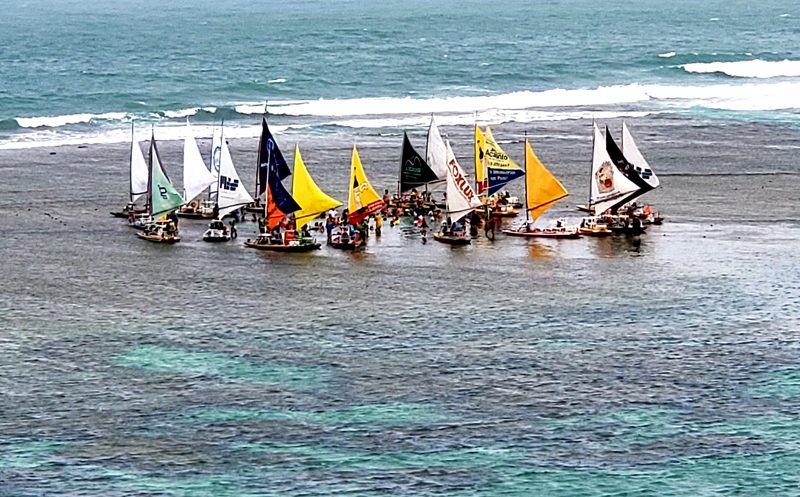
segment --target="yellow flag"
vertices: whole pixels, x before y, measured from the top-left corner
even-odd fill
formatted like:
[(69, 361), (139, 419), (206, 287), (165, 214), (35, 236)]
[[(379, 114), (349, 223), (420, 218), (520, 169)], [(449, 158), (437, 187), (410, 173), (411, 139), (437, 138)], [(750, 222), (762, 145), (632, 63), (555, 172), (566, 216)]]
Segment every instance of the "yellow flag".
[(526, 138), (525, 142), (526, 164), (526, 199), (527, 209), (534, 221), (557, 202), (557, 201), (569, 195), (566, 189), (541, 162), (535, 154)]
[(302, 159), (298, 145), (295, 147), (294, 164), (292, 191), (292, 196), (301, 208), (294, 213), (296, 221), (297, 230), (301, 228), (320, 214), (328, 210), (341, 206), (342, 203), (332, 198), (326, 194), (318, 187), (309, 173)]
[(356, 147), (354, 145), (351, 162), (351, 170), (348, 209), (349, 209), (348, 220), (349, 224), (355, 224), (372, 214), (381, 210), (384, 208), (384, 202), (368, 181), (359, 157)]
[(475, 128), (475, 154), (474, 152), (475, 162), (476, 186), (477, 194), (480, 195), (485, 192), (487, 186), (485, 164), (485, 139), (481, 130), (476, 123)]

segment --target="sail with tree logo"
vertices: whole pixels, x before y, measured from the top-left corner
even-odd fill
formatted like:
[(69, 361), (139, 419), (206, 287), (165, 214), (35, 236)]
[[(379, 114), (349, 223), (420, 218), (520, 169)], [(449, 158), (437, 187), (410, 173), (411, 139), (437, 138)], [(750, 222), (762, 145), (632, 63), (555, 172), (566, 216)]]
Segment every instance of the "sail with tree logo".
[(320, 214), (329, 210), (334, 209), (342, 205), (342, 203), (332, 198), (323, 192), (317, 185), (309, 173), (300, 154), (299, 146), (296, 145), (295, 151), (292, 190), (292, 196), (300, 206), (300, 210), (295, 212), (296, 225), (297, 229), (300, 229)]
[(355, 225), (369, 216), (382, 210), (385, 205), (381, 198), (368, 181), (361, 162), (356, 146), (354, 144), (351, 160), (351, 172), (349, 185), (348, 214), (348, 222)]
[[(227, 143), (223, 138), (220, 131), (219, 140), (219, 152), (214, 154), (212, 157), (218, 157), (218, 162), (219, 166), (217, 188), (217, 218), (222, 219), (231, 212), (241, 207), (252, 203), (253, 199), (243, 184), (235, 168), (231, 153)], [(212, 164), (217, 160), (212, 159)]]
[(638, 191), (640, 187), (625, 176), (616, 166), (609, 155), (606, 143), (606, 137), (600, 130), (597, 125), (593, 122), (593, 144), (592, 167), (590, 182), (590, 198), (588, 209), (599, 215), (608, 210), (613, 210), (625, 203), (627, 197), (632, 193)]
[(414, 188), (425, 186), (430, 183), (439, 181), (440, 179), (426, 161), (413, 147), (406, 132), (404, 132), (399, 184), (399, 192), (402, 193), (410, 190)]
[(494, 138), (489, 127), (487, 126), (484, 138), (485, 142), (484, 162), (486, 174), (487, 187), (488, 195), (493, 195), (510, 182), (524, 175), (525, 171), (506, 154), (499, 145)]
[(450, 144), (446, 139), (445, 143), (448, 165), (446, 208), (445, 219), (439, 231), (433, 234), (435, 240), (452, 245), (465, 245), (471, 242), (466, 232), (466, 228), (461, 219), (483, 205), (479, 197), (471, 185), (463, 170), (457, 161)]

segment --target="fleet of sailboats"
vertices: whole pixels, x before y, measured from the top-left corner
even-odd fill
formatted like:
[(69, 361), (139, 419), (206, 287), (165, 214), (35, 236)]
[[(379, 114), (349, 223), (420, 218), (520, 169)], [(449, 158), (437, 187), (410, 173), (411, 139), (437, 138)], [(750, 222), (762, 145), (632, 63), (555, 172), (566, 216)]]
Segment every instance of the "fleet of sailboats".
[[(486, 210), (486, 203), (510, 182), (525, 175), (525, 223), (502, 231), (509, 236), (556, 238), (573, 238), (585, 234), (606, 234), (612, 232), (604, 226), (624, 221), (626, 233), (638, 233), (645, 217), (635, 200), (661, 185), (660, 181), (636, 144), (626, 123), (622, 123), (622, 146), (618, 146), (608, 128), (603, 131), (596, 123), (592, 123), (593, 141), (588, 205), (579, 207), (599, 215), (583, 219), (580, 228), (569, 226), (560, 218), (554, 226), (535, 226), (540, 217), (570, 193), (537, 157), (526, 136), (524, 142), (524, 168), (520, 167), (498, 144), (488, 126), (483, 130), (475, 124), (475, 187), (470, 181), (456, 158), (449, 140), (443, 139), (432, 115), (428, 130), (424, 157), (413, 146), (406, 132), (403, 137), (398, 186), (399, 193), (443, 182), (446, 186), (444, 220), (433, 236), (437, 241), (455, 245), (470, 244), (466, 219)], [(183, 194), (177, 190), (164, 169), (153, 132), (146, 162), (132, 124), (129, 166), (129, 203), (122, 212), (111, 212), (116, 216), (128, 216), (135, 226), (144, 229), (136, 235), (150, 241), (168, 243), (179, 242), (176, 211), (188, 212), (187, 205), (199, 216), (210, 210), (214, 218), (203, 237), (205, 241), (228, 241), (236, 236), (233, 220), (228, 228), (222, 221), (225, 216), (258, 208), (260, 231), (258, 238), (244, 242), (246, 246), (266, 250), (293, 252), (315, 250), (321, 246), (309, 233), (307, 226), (322, 214), (341, 207), (342, 203), (325, 193), (312, 178), (296, 144), (292, 172), (270, 130), (265, 116), (262, 120), (254, 196), (246, 189), (235, 167), (222, 127), (214, 130), (209, 165), (205, 164), (187, 119), (183, 152)], [(385, 210), (387, 206), (368, 179), (355, 144), (351, 156), (347, 208), (343, 214), (344, 222), (332, 232), (328, 242), (335, 248), (357, 248), (366, 240), (365, 220)], [(282, 182), (292, 175), (291, 193)], [(135, 203), (141, 198), (147, 199), (143, 208)]]

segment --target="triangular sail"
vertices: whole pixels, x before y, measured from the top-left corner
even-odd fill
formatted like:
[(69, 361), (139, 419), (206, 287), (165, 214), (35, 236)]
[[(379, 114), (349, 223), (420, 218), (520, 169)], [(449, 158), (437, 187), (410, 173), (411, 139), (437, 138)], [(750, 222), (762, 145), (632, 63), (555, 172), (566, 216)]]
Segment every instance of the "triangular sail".
[(413, 147), (406, 133), (404, 132), (403, 144), (401, 160), (400, 177), (400, 191), (403, 192), (440, 180), (425, 160)]
[(154, 217), (169, 213), (179, 208), (185, 203), (182, 197), (172, 184), (162, 166), (154, 137), (151, 137), (150, 156), (150, 182), (149, 186), (151, 202), (150, 201), (151, 215)]
[(432, 116), (427, 137), (426, 152), (426, 161), (439, 180), (445, 180), (448, 173), (446, 147), (443, 139)]
[(256, 192), (255, 197), (259, 197), (265, 193), (267, 186), (267, 176), (272, 173), (271, 168), (275, 168), (280, 174), (280, 179), (283, 179), (292, 173), (272, 134), (269, 129), (266, 118), (262, 118), (262, 131), (259, 143), (258, 162), (258, 168), (256, 180)]
[(351, 161), (351, 173), (349, 185), (348, 216), (348, 222), (351, 224), (356, 224), (369, 216), (383, 209), (385, 205), (381, 198), (371, 185), (366, 176), (356, 147), (354, 145)]
[[(263, 119), (262, 136), (262, 143), (263, 147), (260, 153), (261, 160), (266, 160), (266, 169), (264, 181), (267, 190), (266, 215), (267, 228), (271, 229), (278, 225), (288, 215), (301, 209), (300, 207), (281, 181), (292, 174), (274, 138), (270, 133), (265, 119)], [(260, 169), (264, 169), (264, 162)]]
[(292, 196), (296, 201), (300, 205), (301, 209), (295, 212), (296, 227), (299, 229), (315, 218), (322, 212), (339, 207), (342, 203), (332, 198), (326, 194), (319, 188), (310, 175), (304, 163), (298, 145), (295, 149), (292, 194)]
[(638, 148), (626, 124), (623, 121), (622, 128), (622, 151), (624, 155), (633, 165), (637, 173), (654, 189), (660, 187), (660, 181)]
[(481, 195), (485, 193), (487, 189), (487, 184), (485, 164), (485, 156), (486, 146), (484, 134), (476, 124), (474, 128), (475, 141), (474, 146), (475, 174), (476, 190), (478, 195)]
[(133, 203), (148, 192), (149, 172), (148, 166), (141, 149), (140, 143), (135, 138), (132, 124), (131, 150), (130, 165), (130, 201)]
[(219, 159), (219, 179), (217, 183), (217, 196), (218, 218), (221, 219), (227, 214), (242, 206), (253, 202), (253, 199), (241, 181), (234, 165), (230, 151), (227, 144), (222, 138), (220, 133), (220, 146), (218, 155)]
[(483, 205), (475, 191), (472, 187), (465, 173), (457, 161), (450, 145), (449, 141), (445, 141), (448, 164), (446, 208), (448, 216), (457, 216), (455, 220), (459, 219), (478, 207)]
[(569, 195), (568, 191), (542, 163), (538, 158), (526, 138), (525, 140), (526, 190), (526, 207), (533, 221), (537, 220), (541, 215), (561, 199)]
[(628, 161), (622, 151), (617, 145), (606, 126), (606, 150), (617, 168), (623, 175), (637, 186), (638, 190), (633, 192), (624, 198), (622, 202), (612, 207), (612, 210), (615, 210), (623, 205), (632, 201), (641, 195), (653, 189), (650, 183), (643, 178), (632, 163)]
[(509, 182), (524, 175), (525, 171), (508, 156), (497, 143), (493, 136), (489, 127), (487, 125), (485, 135), (485, 151), (484, 162), (488, 187), (488, 194), (492, 195), (498, 191)]
[(606, 149), (606, 137), (595, 124), (593, 124), (594, 142), (592, 161), (592, 175), (590, 181), (591, 191), (590, 206), (596, 214), (603, 214), (607, 209), (612, 209), (624, 202), (628, 194), (636, 191), (640, 188), (623, 175), (614, 164)]
[(183, 167), (183, 177), (184, 197), (187, 202), (192, 200), (211, 185), (215, 182), (215, 178), (205, 164), (196, 141), (193, 135), (188, 119), (187, 118), (186, 129), (186, 134), (184, 142)]

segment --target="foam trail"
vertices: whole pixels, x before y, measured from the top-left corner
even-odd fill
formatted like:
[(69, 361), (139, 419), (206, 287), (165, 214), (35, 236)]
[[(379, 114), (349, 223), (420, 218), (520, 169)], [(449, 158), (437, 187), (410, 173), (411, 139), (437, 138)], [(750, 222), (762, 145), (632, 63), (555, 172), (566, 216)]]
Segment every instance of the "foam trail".
[(759, 59), (746, 61), (724, 62), (696, 63), (685, 64), (681, 66), (686, 72), (703, 74), (714, 73), (721, 73), (732, 77), (747, 78), (761, 78), (796, 77), (800, 76), (800, 61), (785, 60), (781, 61), (767, 61)]
[(672, 51), (674, 52), (669, 52), (658, 54), (658, 57), (663, 58), (671, 58), (676, 56), (677, 55), (676, 52)]

